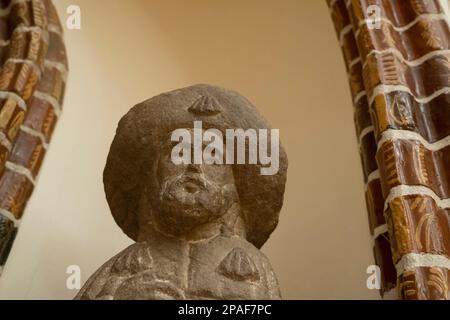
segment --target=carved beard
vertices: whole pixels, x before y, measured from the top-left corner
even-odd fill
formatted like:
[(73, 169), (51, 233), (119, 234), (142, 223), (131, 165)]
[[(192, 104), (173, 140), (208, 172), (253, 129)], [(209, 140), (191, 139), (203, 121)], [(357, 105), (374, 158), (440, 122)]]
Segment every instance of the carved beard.
[(175, 234), (180, 232), (189, 230), (195, 227), (214, 220), (225, 214), (232, 204), (229, 188), (223, 187), (205, 179), (201, 175), (187, 173), (168, 180), (162, 185), (159, 202), (159, 210), (155, 214), (159, 216), (158, 221), (163, 228)]

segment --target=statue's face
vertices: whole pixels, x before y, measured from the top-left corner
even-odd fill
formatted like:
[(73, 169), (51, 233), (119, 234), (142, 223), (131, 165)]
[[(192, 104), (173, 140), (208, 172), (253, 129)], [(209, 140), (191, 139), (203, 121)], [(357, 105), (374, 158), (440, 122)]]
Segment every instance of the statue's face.
[(205, 164), (196, 165), (194, 164), (174, 164), (171, 158), (171, 153), (173, 142), (169, 141), (164, 147), (156, 169), (159, 198), (156, 200), (158, 209), (154, 211), (154, 218), (158, 226), (166, 231), (177, 234), (188, 231), (195, 227), (215, 220), (224, 215), (237, 199), (237, 194), (231, 165)]

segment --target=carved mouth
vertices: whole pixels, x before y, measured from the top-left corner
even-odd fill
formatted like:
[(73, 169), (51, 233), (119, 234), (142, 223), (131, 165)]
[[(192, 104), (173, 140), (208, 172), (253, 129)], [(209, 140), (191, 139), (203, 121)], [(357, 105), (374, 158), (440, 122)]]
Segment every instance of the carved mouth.
[(199, 191), (200, 187), (197, 183), (194, 183), (189, 181), (184, 183), (184, 190), (189, 193), (195, 193)]

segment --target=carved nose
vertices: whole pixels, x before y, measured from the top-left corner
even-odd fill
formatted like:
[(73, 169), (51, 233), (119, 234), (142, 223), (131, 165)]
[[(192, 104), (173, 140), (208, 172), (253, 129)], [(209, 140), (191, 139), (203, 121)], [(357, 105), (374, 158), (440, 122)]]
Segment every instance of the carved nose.
[(187, 168), (187, 172), (197, 173), (201, 173), (201, 169), (200, 165), (196, 164), (189, 164)]

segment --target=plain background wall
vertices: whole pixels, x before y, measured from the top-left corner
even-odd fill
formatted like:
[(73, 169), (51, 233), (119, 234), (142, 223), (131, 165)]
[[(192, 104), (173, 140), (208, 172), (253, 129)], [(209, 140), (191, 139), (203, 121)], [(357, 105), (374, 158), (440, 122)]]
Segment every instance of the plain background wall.
[(278, 277), (284, 299), (338, 299), (378, 298), (378, 293), (366, 288), (366, 268), (373, 263), (372, 246), (364, 200), (364, 188), (353, 122), (352, 106), (343, 60), (325, 1), (309, 0), (214, 0), (166, 1), (126, 0), (54, 0), (61, 17), (65, 23), (67, 5), (76, 4), (81, 7), (82, 30), (66, 30), (65, 36), (70, 62), (70, 71), (64, 108), (39, 177), (38, 185), (27, 207), (16, 242), (0, 281), (0, 299), (70, 299), (77, 293), (66, 288), (66, 268), (70, 265), (81, 266), (83, 283), (105, 261), (132, 243), (114, 223), (106, 203), (102, 183), (102, 171), (118, 120), (134, 104), (163, 92), (197, 83), (210, 83), (237, 90), (250, 99), (279, 131), (290, 161), (287, 188), (279, 226), (262, 250), (270, 259)]

